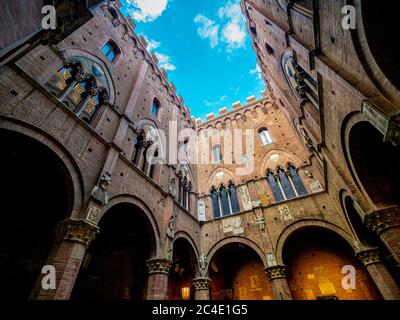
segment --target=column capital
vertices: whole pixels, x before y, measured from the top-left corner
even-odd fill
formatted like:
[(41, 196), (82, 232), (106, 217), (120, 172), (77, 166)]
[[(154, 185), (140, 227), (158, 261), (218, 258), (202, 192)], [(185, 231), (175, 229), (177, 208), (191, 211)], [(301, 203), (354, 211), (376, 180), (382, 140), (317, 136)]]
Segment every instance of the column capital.
[(96, 236), (99, 232), (99, 227), (85, 220), (78, 220), (68, 219), (60, 222), (57, 226), (57, 238), (62, 240), (81, 243), (88, 247), (93, 240), (94, 240)]
[(169, 260), (165, 259), (159, 259), (155, 258), (157, 259), (153, 259), (146, 261), (146, 265), (148, 269), (149, 274), (169, 274), (172, 264), (173, 263)]
[(357, 260), (358, 258), (365, 267), (366, 267), (370, 265), (380, 263), (380, 254), (378, 249), (376, 248), (370, 248), (365, 250), (357, 252), (356, 254)]
[(268, 274), (270, 280), (272, 280), (282, 278), (286, 278), (286, 266), (282, 265), (277, 265), (275, 266), (271, 266), (266, 268), (265, 270)]
[(367, 227), (371, 230), (379, 235), (381, 233), (386, 230), (396, 226), (400, 226), (400, 208), (397, 207), (390, 208), (381, 210), (373, 212), (367, 215), (366, 216), (364, 222)]
[(207, 290), (209, 289), (210, 279), (208, 278), (197, 278), (192, 281), (195, 292), (197, 290)]

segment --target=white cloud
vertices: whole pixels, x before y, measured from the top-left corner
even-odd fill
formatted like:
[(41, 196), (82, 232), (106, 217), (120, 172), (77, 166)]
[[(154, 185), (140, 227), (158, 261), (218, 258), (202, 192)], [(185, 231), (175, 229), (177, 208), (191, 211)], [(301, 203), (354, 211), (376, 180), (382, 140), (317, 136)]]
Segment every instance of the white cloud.
[(261, 70), (258, 64), (256, 64), (255, 68), (250, 70), (250, 72), (249, 70), (250, 74), (256, 74), (261, 77)]
[(161, 42), (159, 42), (155, 40), (148, 38), (145, 36), (144, 36), (146, 41), (148, 44), (147, 49), (148, 51), (152, 51), (160, 47), (161, 46)]
[(215, 101), (211, 102), (207, 100), (204, 100), (205, 105), (210, 107), (211, 106), (216, 106), (220, 105), (225, 101), (226, 101), (228, 97), (225, 95), (224, 95), (220, 97), (218, 101)]
[(228, 44), (228, 49), (230, 50), (243, 47), (245, 43), (246, 37), (245, 25), (244, 18), (242, 14), (241, 9), (239, 4), (232, 1), (229, 1), (225, 6), (220, 8), (218, 12), (218, 16), (222, 19), (224, 18), (230, 20), (225, 25), (222, 32), (222, 36), (223, 40)]
[(161, 16), (164, 11), (167, 7), (168, 3), (168, 0), (126, 0), (127, 8), (128, 12), (132, 15), (135, 20), (145, 22), (150, 22), (156, 19)]
[(225, 6), (220, 8), (217, 13), (220, 21), (216, 22), (201, 14), (197, 15), (194, 20), (195, 23), (199, 24), (197, 31), (202, 39), (209, 39), (212, 49), (221, 43), (225, 43), (228, 52), (242, 47), (245, 45), (246, 35), (246, 27), (244, 18), (239, 4), (230, 0)]
[(155, 54), (157, 57), (159, 61), (159, 64), (160, 68), (163, 68), (168, 71), (174, 71), (176, 68), (176, 66), (172, 64), (171, 57), (165, 54), (159, 53), (160, 52), (155, 52)]
[(195, 17), (194, 22), (200, 26), (196, 29), (198, 33), (202, 39), (209, 39), (210, 41), (210, 45), (212, 48), (219, 44), (219, 26), (212, 20), (203, 15), (200, 14)]

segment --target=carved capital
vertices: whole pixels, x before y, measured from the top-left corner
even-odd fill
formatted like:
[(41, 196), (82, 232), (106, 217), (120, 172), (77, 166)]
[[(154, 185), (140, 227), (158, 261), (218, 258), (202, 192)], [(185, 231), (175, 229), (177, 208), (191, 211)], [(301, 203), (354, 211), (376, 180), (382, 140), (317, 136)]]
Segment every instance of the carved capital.
[(274, 266), (268, 267), (265, 269), (267, 272), (270, 280), (272, 280), (282, 278), (286, 278), (286, 266), (281, 265), (278, 265)]
[(57, 232), (58, 234), (58, 239), (75, 242), (81, 243), (88, 247), (95, 238), (98, 232), (99, 234), (99, 229), (96, 225), (92, 224), (85, 220), (75, 220), (69, 219), (59, 223)]
[(209, 289), (210, 279), (206, 278), (196, 278), (198, 279), (194, 279), (192, 283), (193, 283), (193, 287), (195, 291), (198, 290), (207, 290)]
[(364, 223), (368, 228), (379, 235), (379, 234), (388, 229), (392, 228), (396, 226), (400, 226), (400, 208), (396, 207), (386, 209), (374, 212), (370, 214), (366, 215)]
[(356, 257), (360, 260), (362, 264), (366, 267), (373, 264), (380, 263), (380, 257), (379, 250), (376, 248), (370, 248), (372, 249), (367, 249), (356, 253)]
[(166, 274), (168, 275), (170, 271), (172, 263), (170, 260), (164, 259), (154, 259), (146, 261), (147, 268), (150, 275), (153, 274)]

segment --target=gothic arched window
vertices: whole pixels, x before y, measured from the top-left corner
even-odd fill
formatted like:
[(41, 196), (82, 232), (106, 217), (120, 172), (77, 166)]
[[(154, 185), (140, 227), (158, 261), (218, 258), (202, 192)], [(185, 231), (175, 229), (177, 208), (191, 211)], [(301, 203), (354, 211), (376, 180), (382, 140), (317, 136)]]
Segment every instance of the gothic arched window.
[(236, 188), (233, 182), (230, 182), (229, 187), (229, 195), (231, 207), (231, 211), (233, 213), (231, 214), (240, 212), (240, 209), (237, 196)]
[(213, 207), (213, 214), (214, 218), (219, 218), (221, 215), (219, 200), (218, 194), (216, 189), (214, 188), (216, 187), (212, 187), (211, 191), (211, 195)]
[(271, 171), (268, 171), (267, 176), (268, 181), (272, 191), (274, 198), (276, 202), (284, 201), (285, 199), (283, 195), (283, 193), (278, 181), (280, 179), (277, 179)]
[(288, 168), (290, 174), (290, 178), (294, 187), (295, 190), (298, 196), (303, 196), (308, 194), (308, 193), (296, 169), (293, 165), (289, 165)]

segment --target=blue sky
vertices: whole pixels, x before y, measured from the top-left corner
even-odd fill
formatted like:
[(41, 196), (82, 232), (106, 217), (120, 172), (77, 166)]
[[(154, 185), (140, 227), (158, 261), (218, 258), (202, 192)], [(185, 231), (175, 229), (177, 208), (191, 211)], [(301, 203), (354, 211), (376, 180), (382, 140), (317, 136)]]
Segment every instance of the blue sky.
[(239, 0), (120, 0), (123, 5), (122, 12), (126, 15), (131, 15), (136, 24), (136, 33), (144, 36), (149, 44), (148, 49), (156, 54), (159, 59), (159, 65), (167, 70), (169, 81), (174, 82), (178, 93), (184, 97), (185, 105), (189, 106), (193, 115), (205, 119), (205, 115), (211, 112), (217, 113), (219, 108), (226, 106), (231, 110), (231, 104), (239, 100), (244, 104), (247, 96), (254, 95), (259, 98), (264, 87), (256, 65), (256, 58), (251, 46), (251, 39), (249, 35), (240, 9)]

